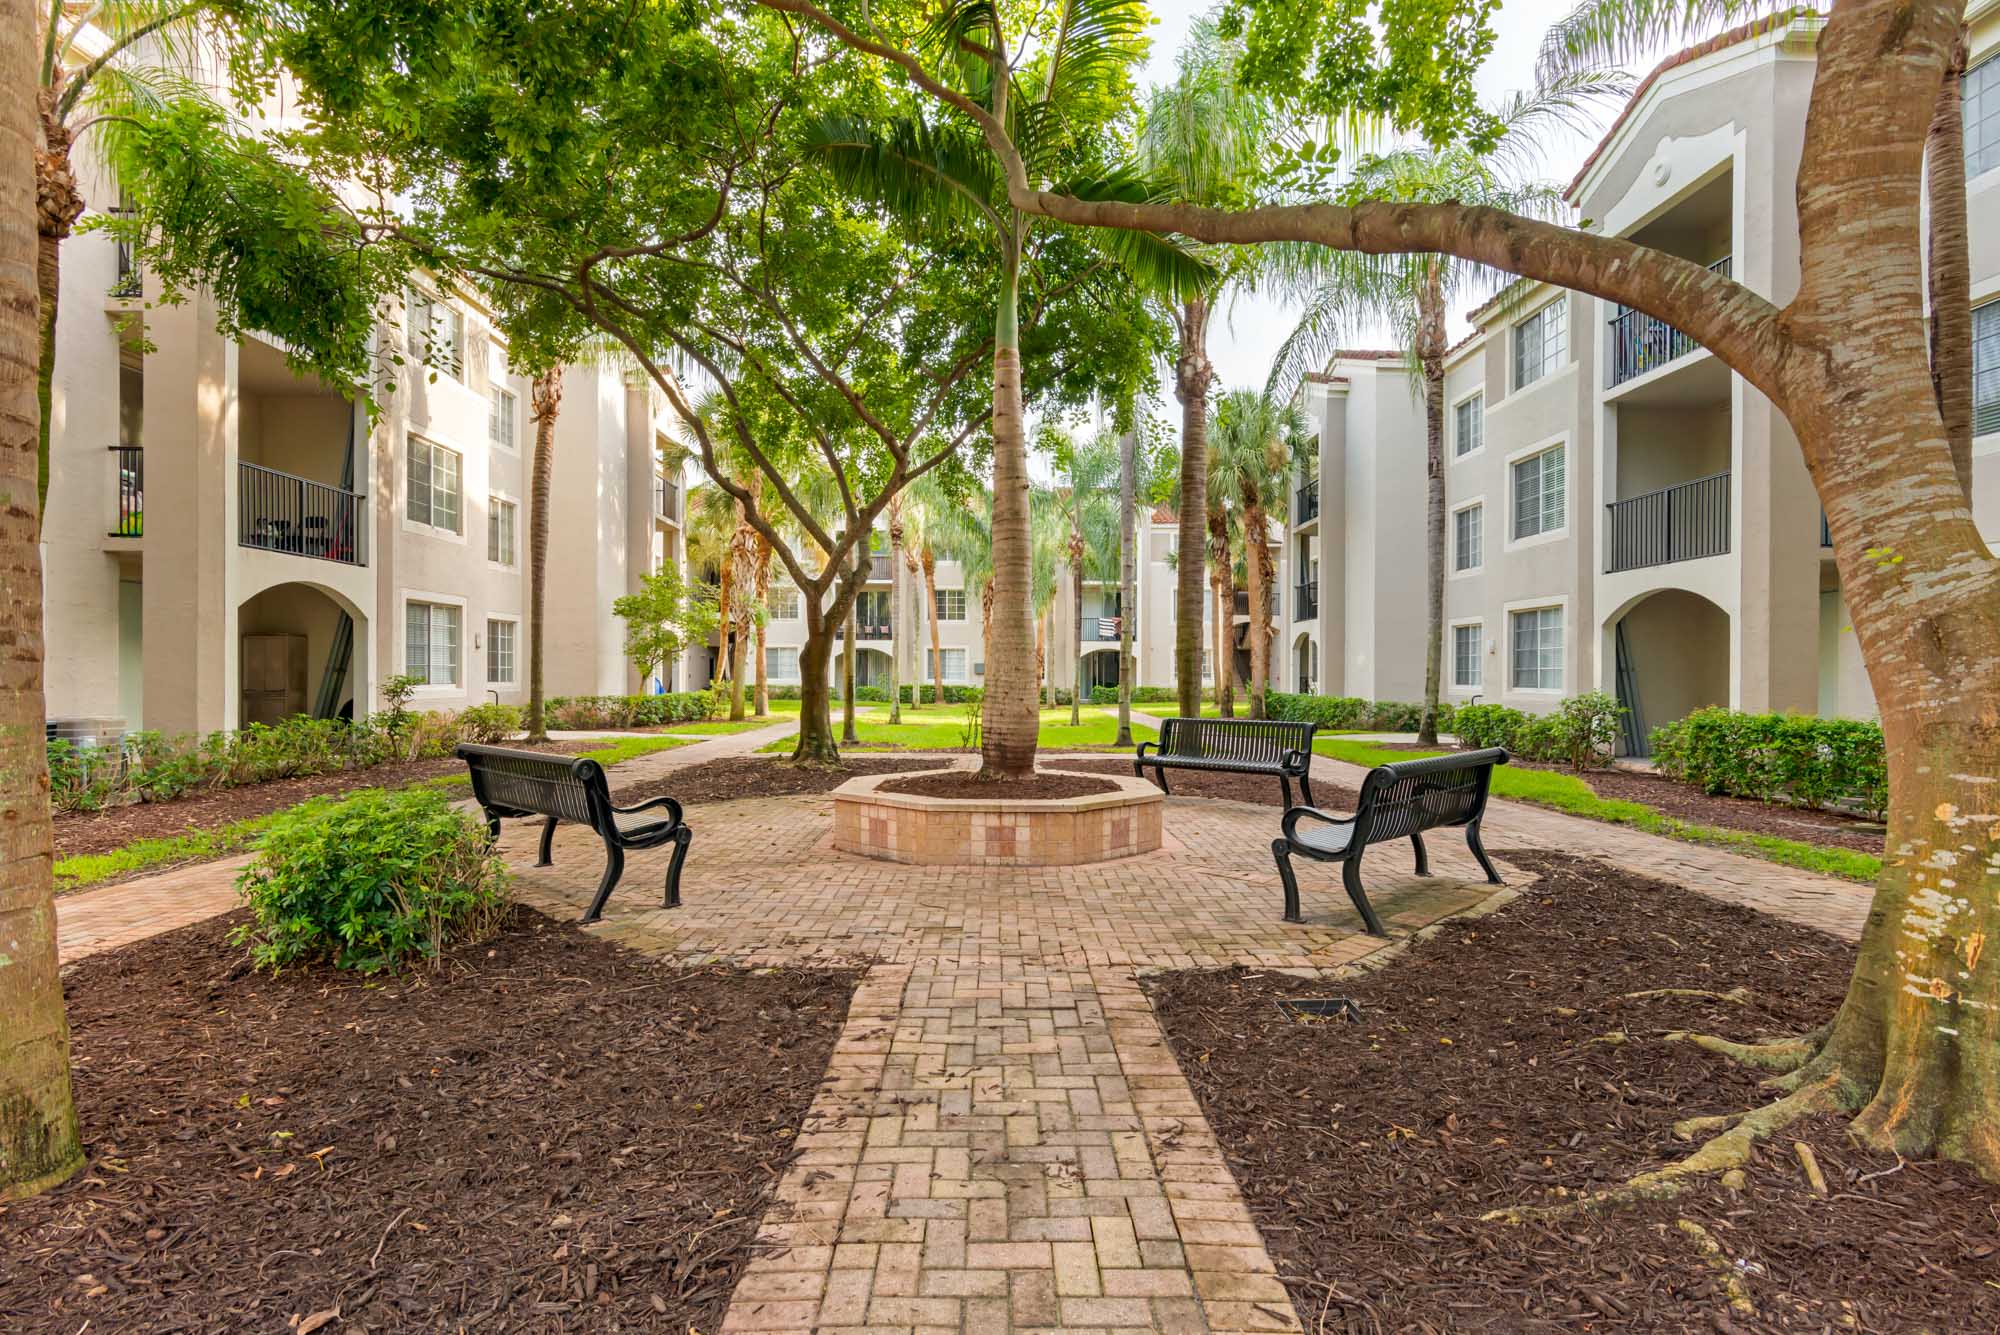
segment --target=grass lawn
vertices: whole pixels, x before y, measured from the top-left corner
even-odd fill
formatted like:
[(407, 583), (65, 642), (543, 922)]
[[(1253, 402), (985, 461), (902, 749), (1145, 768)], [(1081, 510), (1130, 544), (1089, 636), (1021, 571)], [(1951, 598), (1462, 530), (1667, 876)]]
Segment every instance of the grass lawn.
[[(1646, 832), (1722, 848), (1801, 869), (1871, 883), (1880, 875), (1881, 859), (1855, 850), (1822, 847), (1778, 837), (1692, 824), (1664, 814), (1642, 803), (1600, 797), (1580, 777), (1560, 772), (1503, 766), (1495, 768), (1491, 791), (1495, 796), (1537, 804), (1573, 815), (1632, 827)], [(1366, 767), (1446, 753), (1390, 749), (1322, 736), (1315, 740), (1315, 753)]]
[[(901, 724), (887, 722), (887, 705), (878, 705), (872, 715), (864, 715), (856, 721), (860, 745), (844, 748), (853, 751), (896, 750), (955, 750), (963, 745), (965, 729), (965, 707), (961, 705), (903, 706)], [(1070, 727), (1068, 706), (1042, 709), (1038, 745), (1046, 749), (1113, 745), (1117, 731), (1116, 710), (1086, 705), (1080, 726)], [(1154, 729), (1135, 724), (1133, 730), (1134, 741), (1156, 739)], [(765, 752), (790, 751), (792, 739), (780, 739), (761, 748)], [(835, 727), (839, 726), (839, 711), (835, 709)]]
[(787, 712), (779, 710), (774, 701), (771, 713), (761, 718), (746, 714), (745, 720), (734, 722), (723, 718), (699, 722), (672, 724), (667, 727), (668, 733), (679, 736), (711, 736), (728, 735), (783, 724), (796, 724), (797, 708)]

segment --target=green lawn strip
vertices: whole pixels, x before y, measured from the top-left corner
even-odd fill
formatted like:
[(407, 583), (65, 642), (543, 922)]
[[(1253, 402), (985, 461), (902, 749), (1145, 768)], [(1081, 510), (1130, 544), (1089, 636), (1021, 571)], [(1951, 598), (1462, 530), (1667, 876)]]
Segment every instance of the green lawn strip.
[[(858, 719), (856, 729), (860, 744), (842, 748), (849, 751), (952, 750), (961, 748), (965, 734), (964, 706), (903, 706), (902, 724), (887, 723), (886, 705), (875, 717)], [(1079, 726), (1070, 726), (1067, 706), (1042, 709), (1038, 747), (1053, 750), (1114, 745), (1117, 733), (1115, 710), (1085, 706)], [(763, 752), (789, 752), (795, 744), (792, 738), (781, 738), (760, 748)], [(1151, 727), (1133, 724), (1134, 741), (1155, 739), (1157, 734)]]
[(780, 725), (792, 725), (796, 723), (796, 710), (789, 714), (781, 713), (774, 708), (771, 714), (761, 718), (749, 716), (740, 721), (731, 721), (725, 718), (700, 722), (667, 725), (666, 733), (678, 736), (710, 736), (727, 735)]
[[(1599, 797), (1583, 779), (1554, 771), (1503, 766), (1495, 769), (1491, 792), (1497, 797), (1528, 802), (1589, 819), (1627, 826), (1652, 834), (1713, 846), (1809, 871), (1869, 883), (1879, 878), (1881, 858), (1853, 850), (1822, 847), (1774, 836), (1695, 824), (1671, 817), (1641, 803)], [(1448, 752), (1393, 750), (1369, 744), (1322, 738), (1315, 740), (1315, 752), (1352, 764), (1368, 767)]]
[[(581, 753), (581, 757), (595, 760), (607, 768), (643, 755), (693, 744), (694, 739), (660, 734), (646, 734), (618, 738), (603, 747)], [(461, 781), (469, 781), (466, 776), (458, 776)]]

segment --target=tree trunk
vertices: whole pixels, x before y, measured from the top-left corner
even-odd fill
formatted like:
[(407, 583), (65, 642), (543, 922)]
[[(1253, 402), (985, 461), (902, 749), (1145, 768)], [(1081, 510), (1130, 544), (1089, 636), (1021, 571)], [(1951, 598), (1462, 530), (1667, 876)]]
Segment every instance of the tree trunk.
[(1929, 209), (1928, 270), (1930, 313), (1929, 336), (1932, 386), (1956, 473), (1969, 501), (1972, 486), (1973, 400), (1971, 289), (1962, 85), (1969, 48), (1963, 26), (1945, 71), (1928, 134)]
[(1046, 649), (1048, 617), (1045, 613), (1036, 619), (1034, 648), (1035, 662), (1036, 703), (1038, 709), (1048, 706), (1046, 659)]
[(890, 654), (889, 689), (890, 695), (889, 722), (893, 725), (901, 724), (901, 672), (903, 652), (905, 647), (902, 566), (902, 530), (900, 497), (892, 497), (888, 505), (890, 589)]
[(1072, 580), (1074, 640), (1074, 659), (1070, 723), (1073, 727), (1081, 725), (1081, 695), (1083, 688), (1083, 580), (1082, 538), (1078, 535), (1073, 538), (1072, 563)]
[(1250, 718), (1268, 719), (1267, 706), (1271, 613), (1266, 600), (1270, 595), (1275, 575), (1266, 540), (1268, 525), (1261, 498), (1253, 489), (1246, 489), (1244, 516), (1247, 596), (1249, 605)]
[(1175, 391), (1183, 410), (1177, 552), (1175, 664), (1179, 714), (1188, 717), (1199, 716), (1201, 703), (1201, 616), (1204, 598), (1201, 553), (1207, 516), (1207, 395), (1214, 371), (1206, 353), (1207, 304), (1205, 297), (1195, 296), (1184, 300), (1179, 317), (1180, 346), (1176, 366)]
[(942, 669), (942, 651), (940, 625), (937, 609), (935, 574), (935, 554), (927, 544), (922, 551), (922, 569), (927, 601), (930, 636), (933, 654), (932, 671), (934, 682), (934, 704), (941, 707), (946, 703), (944, 675)]
[(755, 583), (757, 607), (765, 613), (756, 625), (756, 649), (754, 714), (760, 718), (769, 716), (769, 690), (767, 654), (769, 581), (773, 550), (768, 541), (758, 534)]
[(1136, 603), (1136, 431), (1128, 429), (1120, 436), (1120, 602), (1119, 611), (1120, 675), (1118, 689), (1118, 730), (1114, 745), (1129, 748), (1135, 744), (1131, 730), (1132, 680), (1136, 670), (1133, 653), (1133, 621)]
[[(846, 635), (842, 652), (843, 710), (842, 745), (858, 745), (859, 740), (855, 724), (856, 683), (855, 666), (858, 629), (854, 603), (859, 599), (849, 599), (845, 613)], [(852, 572), (858, 586), (861, 572), (866, 562), (865, 542), (857, 542), (854, 548)]]
[(1214, 636), (1217, 645), (1213, 672), (1219, 716), (1226, 718), (1234, 718), (1233, 611), (1234, 592), (1233, 555), (1226, 512), (1219, 506), (1212, 506), (1208, 513), (1208, 556), (1215, 593)]
[(791, 760), (797, 763), (839, 765), (840, 758), (833, 734), (830, 707), (830, 661), (835, 640), (834, 629), (840, 620), (818, 612), (815, 599), (806, 599), (807, 636), (800, 653), (800, 708), (799, 727)]
[(43, 147), (36, 149), (30, 133), (36, 194), (34, 203), (37, 238), (35, 264), (39, 314), (37, 334), (36, 401), (38, 410), (36, 494), (38, 515), (45, 512), (51, 471), (52, 395), (60, 289), (60, 249), (84, 210), (85, 200), (77, 186), (71, 156), (70, 131), (60, 118), (59, 103), (66, 81), (59, 72), (48, 87), (36, 90), (34, 113), (39, 118)]
[(1009, 238), (1003, 265), (994, 354), (993, 455), (991, 543), (994, 616), (987, 650), (987, 669), (983, 707), (981, 775), (996, 779), (1027, 777), (1034, 773), (1039, 717), (1035, 680), (1028, 678), (1031, 646), (1035, 638), (1031, 574), (1032, 564), (1028, 504), (1030, 488), (1023, 421), (1016, 307), (1019, 271), (1018, 238)]
[(1416, 351), (1423, 375), (1426, 428), (1426, 524), (1427, 546), (1426, 589), (1426, 669), (1423, 706), (1417, 740), (1424, 746), (1436, 746), (1443, 653), (1446, 495), (1443, 446), (1444, 414), (1444, 359), (1447, 347), (1441, 260), (1430, 258), (1420, 299)]
[(0, 0), (0, 314), (0, 496), (22, 498), (0, 506), (0, 574), (8, 589), (0, 604), (0, 1202), (46, 1189), (66, 1179), (84, 1163), (70, 1084), (68, 1036), (60, 981), (52, 876), (53, 850), (44, 728), (42, 603), (38, 511), (24, 502), (38, 480), (37, 319), (35, 216), (35, 14), (24, 0)]
[(559, 364), (539, 372), (530, 383), (531, 409), (536, 425), (531, 478), (530, 553), (529, 700), (526, 725), (529, 742), (546, 742), (545, 691), (546, 599), (553, 468), (553, 436), (561, 402), (563, 369)]

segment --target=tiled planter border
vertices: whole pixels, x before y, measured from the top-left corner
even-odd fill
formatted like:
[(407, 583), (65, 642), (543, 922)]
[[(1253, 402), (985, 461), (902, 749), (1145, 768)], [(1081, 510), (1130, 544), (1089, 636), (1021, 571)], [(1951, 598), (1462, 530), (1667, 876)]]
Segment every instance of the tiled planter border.
[[(1132, 776), (1100, 776), (1117, 785), (1117, 792), (1055, 800), (958, 800), (877, 791), (884, 783), (918, 776), (907, 772), (859, 777), (833, 790), (834, 846), (841, 851), (885, 861), (923, 865), (1062, 866), (1102, 862), (1157, 850), (1162, 842), (1163, 796), (1154, 785)], [(943, 773), (970, 768), (969, 761), (921, 773)]]

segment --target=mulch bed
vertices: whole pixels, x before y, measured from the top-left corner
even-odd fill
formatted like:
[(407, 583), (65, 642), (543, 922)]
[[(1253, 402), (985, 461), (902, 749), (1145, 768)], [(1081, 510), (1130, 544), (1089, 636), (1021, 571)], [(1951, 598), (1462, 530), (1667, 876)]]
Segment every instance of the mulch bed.
[(877, 791), (890, 793), (973, 801), (1010, 800), (1053, 800), (1100, 795), (1118, 791), (1120, 786), (1106, 780), (1086, 777), (1077, 774), (1042, 771), (1027, 779), (990, 780), (981, 778), (975, 771), (959, 771), (891, 781), (878, 786)]
[[(197, 830), (219, 828), (241, 820), (292, 807), (313, 797), (375, 787), (395, 788), (419, 781), (467, 772), (463, 761), (450, 757), (387, 764), (321, 775), (276, 780), (236, 787), (207, 789), (170, 801), (127, 804), (96, 812), (58, 814), (53, 821), (56, 858), (108, 852), (145, 838), (172, 838)], [(562, 754), (577, 754), (603, 745), (602, 741), (556, 741), (539, 748)]]
[(848, 756), (839, 767), (793, 765), (776, 756), (746, 756), (717, 759), (679, 769), (662, 778), (623, 785), (614, 790), (614, 798), (623, 806), (662, 795), (674, 797), (684, 805), (762, 797), (826, 793), (856, 776), (940, 768), (940, 759), (912, 759)]
[[(1579, 858), (1505, 851), (1498, 855), (1544, 877), (1498, 914), (1449, 926), (1378, 971), (1336, 983), (1243, 969), (1161, 975), (1148, 987), (1173, 1048), (1222, 1144), (1307, 1330), (1327, 1330), (1996, 1330), (2000, 1321), (2000, 1189), (1955, 1164), (1899, 1162), (1850, 1145), (1839, 1117), (1801, 1122), (1759, 1147), (1740, 1194), (1704, 1179), (1678, 1198), (1527, 1225), (1480, 1222), (1481, 1213), (1610, 1185), (1690, 1152), (1668, 1129), (1679, 1118), (1751, 1108), (1773, 1097), (1742, 1067), (1659, 1035), (1685, 1027), (1739, 1037), (1809, 1030), (1834, 1012), (1845, 990), (1854, 949), (1827, 936)], [(1363, 1018), (1299, 1023), (1279, 1011), (1280, 998), (1351, 995)], [(1751, 991), (1747, 1005), (1696, 997), (1633, 998), (1630, 993), (1665, 987)], [(1833, 1190), (1829, 1200), (1814, 1195), (1792, 1150), (1795, 1139), (1811, 1144)], [(1703, 1258), (1680, 1220), (1702, 1226), (1722, 1248), (1719, 1266)], [(1743, 1284), (1756, 1314), (1732, 1310), (1723, 1271)]]
[(79, 1102), (91, 1162), (65, 1186), (0, 1210), (0, 1329), (27, 1331), (307, 1331), (715, 1330), (843, 1022), (856, 975), (841, 971), (673, 969), (518, 908), (494, 940), (453, 951), (440, 968), (372, 982), (326, 970), (249, 975), (220, 918), (85, 960), (65, 975)]
[[(1282, 789), (1277, 779), (1260, 776), (1188, 770), (1171, 770), (1167, 779), (1173, 796), (1193, 796), (1282, 807)], [(1358, 791), (1325, 781), (1315, 780), (1313, 791), (1319, 808), (1339, 812), (1353, 812), (1359, 800)], [(1105, 760), (1083, 759), (1050, 762), (1050, 768), (1080, 772), (1131, 775), (1131, 760)], [(1293, 792), (1294, 802), (1303, 803), (1305, 798), (1294, 783)]]

